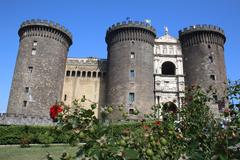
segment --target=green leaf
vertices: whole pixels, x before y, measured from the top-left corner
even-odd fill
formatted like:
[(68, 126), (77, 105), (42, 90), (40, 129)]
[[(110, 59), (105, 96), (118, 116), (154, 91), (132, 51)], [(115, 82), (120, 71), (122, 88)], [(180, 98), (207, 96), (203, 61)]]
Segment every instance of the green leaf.
[(132, 159), (130, 160), (139, 159), (139, 153), (134, 149), (125, 149), (124, 152), (126, 156), (126, 159)]

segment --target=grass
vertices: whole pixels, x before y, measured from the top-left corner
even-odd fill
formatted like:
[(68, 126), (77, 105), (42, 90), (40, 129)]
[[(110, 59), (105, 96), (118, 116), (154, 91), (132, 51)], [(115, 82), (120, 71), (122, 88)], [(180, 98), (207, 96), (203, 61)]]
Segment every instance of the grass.
[(72, 147), (68, 145), (58, 145), (56, 146), (45, 147), (39, 146), (32, 146), (28, 148), (21, 148), (18, 146), (4, 146), (6, 147), (1, 146), (0, 149), (0, 160), (47, 160), (46, 156), (48, 152), (49, 153), (53, 156), (54, 159), (60, 159), (60, 157), (63, 152), (67, 152), (72, 156), (74, 156), (77, 151), (78, 147)]

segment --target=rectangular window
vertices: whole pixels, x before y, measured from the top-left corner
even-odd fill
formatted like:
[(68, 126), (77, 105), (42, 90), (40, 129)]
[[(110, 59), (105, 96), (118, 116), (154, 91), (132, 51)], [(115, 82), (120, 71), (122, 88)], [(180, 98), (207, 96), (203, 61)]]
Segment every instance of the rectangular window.
[(134, 70), (130, 70), (130, 79), (134, 79), (135, 75), (135, 71)]
[(130, 58), (133, 59), (135, 58), (135, 53), (133, 52), (131, 52)]
[(129, 93), (129, 101), (130, 103), (134, 102), (135, 98), (135, 94), (133, 93)]
[(215, 75), (210, 75), (210, 77), (213, 81), (214, 80), (216, 79)]
[(33, 46), (37, 46), (37, 41), (34, 41), (33, 44)]
[(134, 109), (130, 108), (132, 109), (129, 109), (129, 114), (134, 114)]
[(28, 69), (29, 73), (32, 73), (33, 71), (33, 66), (29, 66)]
[(68, 100), (67, 99), (67, 95), (65, 93), (64, 97), (64, 101)]
[(29, 91), (29, 87), (25, 87), (25, 93), (28, 93)]
[(23, 106), (26, 107), (27, 105), (27, 101), (23, 101)]
[(34, 47), (32, 50), (32, 55), (36, 55), (36, 49)]

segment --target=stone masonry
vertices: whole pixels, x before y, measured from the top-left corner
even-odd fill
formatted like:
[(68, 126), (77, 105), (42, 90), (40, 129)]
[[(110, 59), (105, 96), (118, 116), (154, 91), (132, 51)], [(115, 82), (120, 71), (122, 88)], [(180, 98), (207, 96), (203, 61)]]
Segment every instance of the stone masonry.
[[(0, 124), (23, 124), (36, 125), (41, 124), (52, 125), (51, 119), (49, 119), (49, 108), (57, 101), (61, 100), (69, 106), (74, 99), (79, 99), (84, 95), (89, 101), (98, 103), (98, 107), (95, 111), (97, 117), (99, 117), (101, 108), (107, 105), (112, 105), (114, 109), (112, 118), (119, 120), (121, 116), (115, 107), (121, 104), (125, 106), (124, 110), (131, 114), (136, 109), (143, 113), (149, 113), (152, 105), (162, 103), (170, 103), (177, 107), (181, 107), (184, 96), (184, 89), (193, 85), (198, 85), (202, 87), (206, 90), (213, 88), (217, 89), (213, 92), (212, 110), (216, 113), (220, 111), (226, 102), (224, 99), (226, 88), (226, 74), (224, 60), (224, 45), (226, 38), (222, 29), (218, 27), (210, 25), (194, 25), (179, 31), (179, 39), (169, 35), (166, 27), (165, 34), (157, 39), (155, 30), (148, 22), (128, 21), (115, 24), (108, 28), (105, 39), (107, 44), (107, 59), (99, 59), (91, 57), (87, 58), (67, 58), (67, 52), (72, 43), (72, 35), (68, 30), (58, 24), (51, 22), (39, 20), (24, 21), (19, 30), (20, 42), (10, 95), (7, 113), (0, 114)], [(86, 107), (90, 104), (86, 102)]]

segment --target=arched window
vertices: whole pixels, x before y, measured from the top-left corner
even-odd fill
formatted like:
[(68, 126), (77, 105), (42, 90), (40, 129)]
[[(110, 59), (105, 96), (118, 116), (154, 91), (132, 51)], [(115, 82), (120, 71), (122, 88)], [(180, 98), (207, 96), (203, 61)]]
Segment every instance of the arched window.
[(89, 70), (87, 73), (87, 77), (91, 77), (91, 72)]
[(80, 77), (80, 73), (82, 72), (78, 71), (77, 72), (77, 77)]
[(69, 75), (70, 77), (70, 73), (69, 69), (66, 73), (67, 78)]
[(96, 77), (96, 72), (93, 72), (93, 75), (91, 76)]
[(176, 68), (174, 64), (174, 63), (167, 61), (168, 62), (164, 62), (162, 65), (162, 74), (165, 75), (175, 75), (175, 72)]
[(86, 72), (84, 70), (82, 73), (82, 77), (85, 77), (86, 76)]
[(71, 76), (74, 77), (75, 77), (75, 71), (72, 71), (72, 72)]

